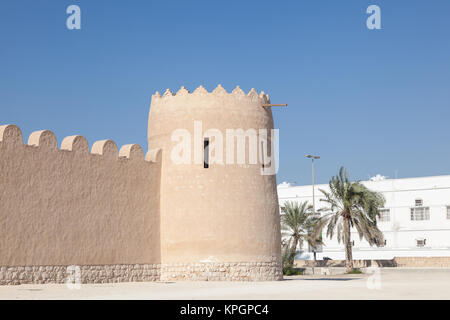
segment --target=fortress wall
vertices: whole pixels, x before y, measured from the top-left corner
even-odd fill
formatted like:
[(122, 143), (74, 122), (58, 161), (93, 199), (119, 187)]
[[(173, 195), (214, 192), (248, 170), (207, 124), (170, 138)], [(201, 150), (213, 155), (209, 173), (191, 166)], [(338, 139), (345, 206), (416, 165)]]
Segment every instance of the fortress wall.
[(65, 280), (65, 266), (74, 265), (82, 266), (82, 282), (102, 282), (140, 280), (156, 280), (159, 274), (160, 250), (159, 212), (161, 153), (156, 150), (149, 151), (145, 160), (141, 147), (137, 145), (125, 145), (118, 151), (114, 141), (108, 140), (94, 142), (90, 154), (88, 142), (81, 136), (66, 137), (58, 150), (54, 134), (47, 130), (31, 133), (27, 144), (23, 144), (21, 130), (14, 125), (0, 126), (0, 267), (0, 283), (49, 282), (59, 282)]

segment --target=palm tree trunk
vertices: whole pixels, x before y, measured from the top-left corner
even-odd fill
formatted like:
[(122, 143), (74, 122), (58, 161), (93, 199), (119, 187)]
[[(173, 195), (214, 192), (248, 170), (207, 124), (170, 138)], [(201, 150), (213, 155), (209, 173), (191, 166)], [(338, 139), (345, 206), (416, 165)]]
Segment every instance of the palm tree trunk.
[(351, 240), (350, 225), (350, 219), (346, 218), (344, 218), (344, 239), (345, 251), (346, 263), (345, 261), (346, 272), (351, 272), (353, 269), (352, 248)]
[(292, 264), (294, 264), (295, 260), (296, 251), (299, 239), (295, 237), (294, 238), (294, 239), (291, 251), (292, 257)]

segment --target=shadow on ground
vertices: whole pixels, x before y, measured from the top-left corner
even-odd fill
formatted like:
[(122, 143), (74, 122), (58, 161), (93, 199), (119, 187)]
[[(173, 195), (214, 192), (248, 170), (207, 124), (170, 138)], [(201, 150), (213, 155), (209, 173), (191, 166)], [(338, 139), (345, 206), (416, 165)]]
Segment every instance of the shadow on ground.
[(358, 280), (362, 278), (309, 278), (307, 279), (301, 279), (299, 280), (312, 281), (345, 281)]
[(284, 278), (283, 281), (289, 281), (294, 280), (299, 281), (297, 280), (308, 281), (347, 281), (363, 279), (361, 277), (343, 278), (329, 278), (331, 277), (323, 278), (301, 278), (301, 275), (300, 277), (292, 278)]

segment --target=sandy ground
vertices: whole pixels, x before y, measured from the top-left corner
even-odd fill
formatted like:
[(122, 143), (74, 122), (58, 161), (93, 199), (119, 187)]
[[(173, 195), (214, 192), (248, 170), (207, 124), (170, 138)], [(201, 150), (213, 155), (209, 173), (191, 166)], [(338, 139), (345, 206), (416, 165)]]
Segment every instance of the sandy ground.
[(368, 274), (322, 276), (318, 275), (285, 277), (285, 281), (271, 282), (175, 282), (165, 283), (161, 282), (147, 283), (138, 282), (130, 283), (104, 284), (82, 284), (79, 289), (70, 289), (65, 285), (58, 284), (5, 286), (0, 286), (0, 299), (194, 299), (298, 299), (441, 299), (450, 299), (450, 269), (402, 270), (394, 270), (382, 269), (380, 273)]

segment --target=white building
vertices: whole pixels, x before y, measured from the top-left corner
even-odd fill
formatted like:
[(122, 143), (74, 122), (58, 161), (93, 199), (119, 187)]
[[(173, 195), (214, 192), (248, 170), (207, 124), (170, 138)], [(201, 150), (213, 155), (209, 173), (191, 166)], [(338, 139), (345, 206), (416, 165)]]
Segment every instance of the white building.
[[(353, 259), (391, 259), (395, 257), (413, 257), (450, 256), (450, 175), (400, 179), (387, 179), (378, 175), (370, 180), (361, 182), (370, 189), (384, 194), (386, 201), (385, 207), (381, 211), (381, 216), (378, 222), (378, 226), (383, 233), (386, 241), (384, 247), (372, 247), (364, 239), (360, 240), (356, 230), (352, 230), (351, 238), (354, 242), (353, 253)], [(280, 207), (286, 201), (308, 202), (312, 205), (312, 186), (292, 186), (285, 182), (278, 185), (278, 194)], [(323, 236), (324, 245), (321, 252), (317, 253), (317, 258), (322, 259), (326, 257), (337, 260), (341, 260), (345, 257), (342, 243), (338, 243), (336, 237), (331, 240), (325, 237), (325, 230)], [(319, 200), (323, 197), (319, 189), (329, 190), (328, 185), (315, 185), (315, 202), (316, 210), (326, 206), (324, 202)], [(304, 253), (297, 257), (301, 259), (312, 259), (312, 254), (306, 249)], [(305, 243), (303, 248), (309, 248)]]

